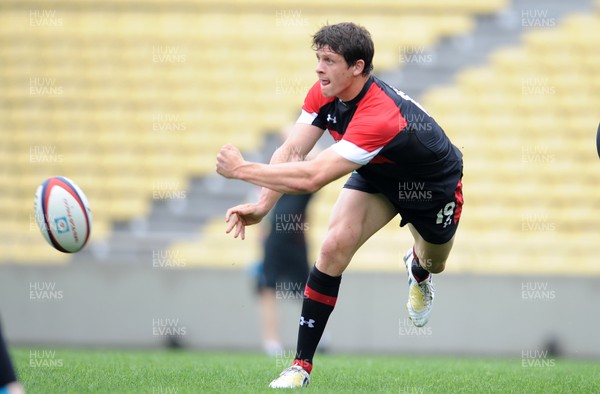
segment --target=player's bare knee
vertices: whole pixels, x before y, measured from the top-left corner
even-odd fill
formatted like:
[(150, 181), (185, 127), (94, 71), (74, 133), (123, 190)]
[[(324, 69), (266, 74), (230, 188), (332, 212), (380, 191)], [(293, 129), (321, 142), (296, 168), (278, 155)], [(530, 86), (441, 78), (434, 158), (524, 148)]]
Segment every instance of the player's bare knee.
[(331, 275), (341, 275), (348, 264), (352, 254), (352, 244), (344, 237), (337, 236), (336, 233), (329, 233), (321, 247), (317, 264), (318, 269)]
[(319, 257), (319, 261), (326, 265), (335, 265), (339, 261), (345, 260), (346, 254), (343, 247), (336, 239), (328, 237), (323, 243), (320, 250)]
[(342, 257), (338, 255), (335, 256), (331, 255), (324, 254), (321, 252), (318, 259), (317, 258), (316, 266), (318, 270), (328, 275), (333, 276), (340, 276), (348, 265)]

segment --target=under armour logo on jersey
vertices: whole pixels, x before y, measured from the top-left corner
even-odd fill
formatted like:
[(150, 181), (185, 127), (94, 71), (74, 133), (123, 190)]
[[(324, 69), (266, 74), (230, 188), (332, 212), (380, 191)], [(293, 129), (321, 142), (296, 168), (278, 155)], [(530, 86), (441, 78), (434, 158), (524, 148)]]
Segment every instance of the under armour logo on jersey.
[(305, 320), (303, 316), (301, 316), (300, 319), (300, 326), (302, 326), (306, 323), (307, 324), (309, 328), (314, 328), (314, 326), (315, 320), (311, 319), (310, 319), (307, 321)]
[(336, 117), (331, 115), (332, 114), (328, 114), (327, 117), (327, 122), (335, 124), (336, 122)]

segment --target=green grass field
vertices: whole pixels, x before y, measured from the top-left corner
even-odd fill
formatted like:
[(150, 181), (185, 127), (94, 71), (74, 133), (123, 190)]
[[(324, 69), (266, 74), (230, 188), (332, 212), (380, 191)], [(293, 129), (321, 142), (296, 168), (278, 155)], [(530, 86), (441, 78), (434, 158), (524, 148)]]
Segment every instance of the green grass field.
[[(182, 351), (107, 350), (28, 348), (13, 348), (11, 352), (20, 377), (28, 393), (240, 393), (273, 392), (267, 388), (268, 384), (289, 362), (289, 357), (271, 358), (260, 354), (244, 353), (213, 353)], [(525, 366), (522, 359), (496, 359), (488, 358), (355, 356), (341, 355), (318, 355), (308, 392), (329, 393), (535, 393), (600, 393), (600, 361), (589, 362), (548, 358), (541, 363)]]

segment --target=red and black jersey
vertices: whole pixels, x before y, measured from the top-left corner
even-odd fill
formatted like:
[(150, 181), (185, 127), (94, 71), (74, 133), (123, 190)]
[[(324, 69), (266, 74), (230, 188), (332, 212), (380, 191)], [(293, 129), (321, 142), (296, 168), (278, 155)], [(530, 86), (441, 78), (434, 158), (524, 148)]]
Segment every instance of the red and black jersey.
[(442, 181), (449, 175), (462, 171), (462, 154), (451, 142), (442, 129), (430, 115), (418, 104), (405, 94), (372, 75), (356, 98), (347, 103), (337, 98), (327, 98), (322, 95), (320, 82), (315, 83), (307, 94), (298, 123), (310, 124), (329, 131), (337, 143), (334, 148), (338, 154), (353, 162), (364, 166), (356, 171), (368, 180), (376, 181), (405, 180)]

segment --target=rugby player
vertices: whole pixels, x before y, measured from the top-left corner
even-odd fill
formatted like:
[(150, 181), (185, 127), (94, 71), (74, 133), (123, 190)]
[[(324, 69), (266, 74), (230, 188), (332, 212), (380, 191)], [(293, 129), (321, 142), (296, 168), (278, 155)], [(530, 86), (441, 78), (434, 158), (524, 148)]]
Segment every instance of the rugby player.
[[(372, 75), (374, 46), (368, 30), (352, 22), (323, 26), (313, 37), (318, 81), (308, 91), (299, 117), (292, 132), (283, 145), (275, 151), (269, 165), (246, 161), (236, 147), (230, 144), (223, 146), (217, 157), (217, 172), (227, 178), (240, 179), (263, 187), (257, 202), (233, 207), (226, 212), (226, 231), (244, 239), (246, 226), (258, 223), (271, 209), (283, 193), (312, 193), (340, 177), (350, 174), (332, 210), (327, 234), (321, 246), (317, 260), (307, 279), (300, 319), (296, 354), (292, 366), (284, 370), (269, 386), (275, 388), (296, 388), (308, 385), (315, 351), (336, 302), (342, 274), (360, 246), (398, 214), (401, 218), (400, 227), (407, 225), (415, 241), (404, 257), (408, 277), (409, 291), (407, 307), (412, 321), (418, 328), (428, 323), (434, 298), (432, 275), (443, 271), (453, 244), (463, 205), (462, 186), (462, 154), (451, 142), (440, 126), (420, 105), (405, 94)], [(337, 142), (311, 160), (302, 161), (326, 129)]]

